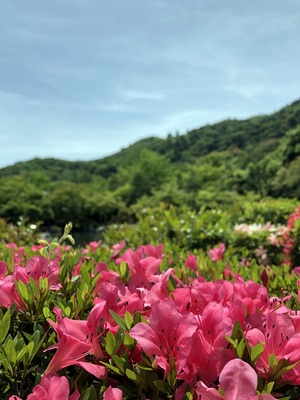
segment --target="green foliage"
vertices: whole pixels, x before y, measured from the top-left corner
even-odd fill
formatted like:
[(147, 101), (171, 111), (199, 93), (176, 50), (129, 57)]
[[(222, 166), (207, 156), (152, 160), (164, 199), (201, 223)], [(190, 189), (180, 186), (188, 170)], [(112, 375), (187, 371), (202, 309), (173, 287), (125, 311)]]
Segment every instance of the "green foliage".
[[(244, 121), (230, 120), (193, 130), (184, 135), (174, 134), (162, 139), (152, 137), (139, 141), (114, 155), (103, 159), (87, 162), (73, 162), (51, 159), (37, 159), (0, 169), (0, 217), (15, 224), (22, 217), (30, 221), (43, 221), (46, 227), (54, 225), (61, 227), (69, 220), (74, 221), (75, 229), (92, 228), (113, 223), (133, 222), (137, 221), (137, 214), (142, 208), (157, 207), (162, 202), (167, 205), (186, 206), (199, 210), (203, 207), (218, 208), (238, 207), (249, 199), (259, 200), (282, 197), (292, 199), (300, 199), (300, 155), (299, 151), (300, 131), (300, 100), (271, 115), (255, 117)], [(259, 218), (268, 218), (260, 213)], [(283, 220), (287, 210), (283, 210)]]
[(298, 203), (297, 199), (284, 199), (282, 198), (278, 199), (266, 198), (266, 199), (254, 202), (255, 201), (249, 201), (243, 202), (240, 206), (241, 211), (239, 217), (237, 214), (237, 217), (240, 222), (249, 223), (265, 224), (269, 222), (277, 225), (286, 224), (291, 213), (293, 213)]
[(27, 245), (36, 243), (40, 235), (40, 229), (41, 222), (33, 223), (28, 223), (24, 218), (20, 217), (16, 224), (9, 223), (4, 219), (0, 217), (0, 242), (9, 243), (16, 243), (20, 245)]
[[(174, 397), (175, 390), (183, 383), (176, 377), (175, 362), (172, 354), (168, 360), (170, 367), (167, 373), (155, 365), (154, 356), (146, 357), (143, 352), (138, 358), (136, 342), (130, 334), (130, 330), (140, 322), (147, 322), (148, 305), (143, 311), (130, 311), (126, 309), (121, 313), (110, 303), (99, 296), (100, 303), (94, 301), (103, 285), (111, 285), (110, 279), (114, 279), (121, 292), (128, 283), (132, 270), (127, 262), (115, 262), (110, 246), (125, 237), (128, 247), (136, 247), (148, 243), (156, 244), (164, 243), (164, 256), (160, 266), (160, 273), (172, 267), (174, 275), (169, 277), (166, 288), (171, 299), (179, 281), (181, 287), (190, 284), (192, 278), (198, 277), (200, 283), (203, 279), (215, 281), (222, 279), (234, 282), (241, 275), (245, 281), (261, 282), (263, 271), (268, 275), (268, 293), (283, 299), (286, 307), (298, 310), (300, 305), (298, 295), (298, 276), (286, 265), (261, 266), (251, 254), (255, 247), (267, 243), (267, 232), (260, 232), (241, 239), (234, 234), (235, 215), (219, 209), (204, 209), (194, 211), (161, 205), (159, 208), (142, 210), (135, 225), (113, 226), (106, 232), (105, 244), (93, 247), (91, 243), (84, 249), (66, 248), (62, 244), (67, 239), (75, 246), (71, 234), (72, 224), (67, 224), (61, 238), (48, 243), (43, 241), (38, 253), (46, 257), (47, 267), (53, 262), (59, 263), (59, 290), (50, 289), (48, 277), (41, 277), (35, 281), (31, 276), (28, 281), (16, 280), (15, 285), (20, 302), (7, 309), (0, 306), (0, 380), (3, 399), (7, 400), (12, 393), (25, 398), (39, 382), (53, 355), (51, 351), (44, 352), (48, 347), (57, 344), (56, 335), (48, 322), (58, 320), (55, 315), (58, 306), (63, 316), (81, 323), (86, 321), (94, 304), (108, 305), (105, 320), (97, 320), (97, 341), (104, 356), (96, 362), (108, 368), (108, 378), (98, 379), (76, 366), (67, 366), (59, 374), (67, 377), (72, 391), (77, 387), (80, 392), (80, 399), (91, 400), (103, 398), (104, 390), (114, 382), (123, 392), (123, 398), (160, 400)], [(289, 360), (272, 354), (269, 358), (270, 371), (268, 376), (259, 379), (258, 388), (260, 393), (279, 392), (293, 400), (299, 395), (298, 389), (282, 383), (282, 377), (296, 365)], [(250, 347), (245, 332), (240, 323), (236, 322), (227, 341), (237, 357), (245, 361), (255, 369), (258, 361), (264, 350), (263, 342)], [(221, 241), (227, 243), (223, 260), (213, 261), (206, 252)], [(0, 247), (0, 257), (9, 267), (11, 254), (3, 243)], [(197, 267), (194, 271), (184, 263), (190, 254), (195, 255)], [(23, 253), (23, 265), (33, 255), (38, 254), (26, 246)], [(262, 215), (276, 216), (277, 209), (271, 201), (270, 211), (264, 209)], [(191, 400), (194, 395), (193, 389), (187, 386), (183, 398)], [(107, 271), (95, 273), (100, 260), (106, 265)], [(292, 232), (294, 240), (299, 232), (300, 226), (296, 220)], [(70, 321), (64, 327), (60, 326), (62, 336), (64, 329), (68, 330)], [(89, 354), (87, 361), (94, 361), (94, 355)], [(242, 262), (242, 256), (249, 262)], [(14, 255), (19, 255), (17, 248)]]

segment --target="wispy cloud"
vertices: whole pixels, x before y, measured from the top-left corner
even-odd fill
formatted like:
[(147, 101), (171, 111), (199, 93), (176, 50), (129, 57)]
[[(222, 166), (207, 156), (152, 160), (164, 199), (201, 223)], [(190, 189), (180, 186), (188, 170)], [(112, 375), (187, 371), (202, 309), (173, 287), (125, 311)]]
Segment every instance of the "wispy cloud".
[(231, 84), (233, 85), (228, 85), (226, 86), (226, 90), (236, 93), (241, 96), (245, 98), (253, 101), (260, 95), (264, 88), (263, 85), (255, 84), (237, 84), (235, 85)]
[(133, 91), (129, 90), (124, 93), (124, 97), (131, 100), (131, 99), (136, 100), (146, 100), (159, 101), (163, 100), (165, 96), (164, 95), (163, 93), (143, 91)]
[(56, 0), (45, 2), (16, 0), (0, 2), (0, 166), (33, 156), (55, 156), (68, 159), (95, 158), (115, 152), (138, 139), (151, 135), (163, 137), (168, 133), (181, 132), (230, 117), (240, 118), (274, 111), (299, 97), (300, 87), (298, 40), (300, 33), (300, 0), (253, 0), (249, 3), (238, 0), (205, 0), (189, 4), (176, 0), (171, 4), (162, 0), (154, 0), (150, 2), (116, 0), (112, 2), (101, 0), (74, 0), (71, 8), (69, 3)]

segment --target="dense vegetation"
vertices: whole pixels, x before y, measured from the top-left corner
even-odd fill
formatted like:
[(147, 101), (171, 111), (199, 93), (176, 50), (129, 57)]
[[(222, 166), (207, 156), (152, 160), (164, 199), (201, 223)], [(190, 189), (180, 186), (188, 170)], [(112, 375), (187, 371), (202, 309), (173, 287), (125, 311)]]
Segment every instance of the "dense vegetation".
[[(17, 227), (14, 238), (18, 243), (0, 243), (0, 386), (3, 400), (147, 400), (200, 400), (298, 400), (300, 393), (300, 325), (299, 321), (300, 295), (299, 289), (300, 259), (300, 204), (289, 216), (285, 215), (287, 209), (283, 205), (281, 218), (288, 219), (284, 226), (273, 223), (242, 224), (221, 210), (202, 210), (198, 212), (170, 207), (143, 211), (135, 225), (112, 226), (105, 233), (105, 242), (90, 242), (83, 248), (75, 247), (68, 223), (60, 240), (56, 239), (49, 243), (45, 240), (37, 241), (38, 227), (22, 223)], [(264, 203), (264, 207), (246, 209), (245, 218), (251, 220), (257, 210), (260, 221), (274, 213), (273, 203)], [(12, 236), (12, 226), (6, 226)], [(63, 244), (67, 239), (73, 246)]]
[[(96, 161), (75, 163), (49, 159), (37, 159), (0, 170), (0, 387), (3, 400), (134, 400), (139, 399), (208, 400), (298, 400), (300, 395), (300, 293), (299, 289), (300, 261), (300, 100), (270, 116), (256, 117), (246, 121), (227, 121), (190, 132), (185, 135), (168, 136), (166, 140), (154, 138), (145, 139), (111, 157)], [(77, 247), (70, 233), (72, 224), (67, 224), (61, 239), (40, 240), (42, 220), (47, 225), (64, 225), (68, 219), (80, 228), (107, 225), (100, 241), (85, 240), (85, 247)], [(67, 239), (72, 245), (64, 245)]]
[(183, 206), (198, 210), (203, 206), (209, 208), (220, 206), (224, 209), (233, 203), (244, 208), (247, 200), (260, 200), (267, 197), (300, 199), (300, 102), (299, 100), (271, 115), (254, 117), (244, 121), (230, 120), (196, 129), (183, 135), (169, 135), (165, 140), (153, 137), (142, 140), (112, 156), (89, 162), (70, 162), (52, 159), (35, 159), (10, 166), (0, 170), (0, 216), (10, 222), (16, 223), (21, 216), (31, 221), (44, 221), (45, 226), (54, 225), (62, 226), (71, 219), (78, 228), (94, 227), (111, 223), (136, 220), (136, 213), (149, 206), (156, 207), (163, 203), (168, 205)]

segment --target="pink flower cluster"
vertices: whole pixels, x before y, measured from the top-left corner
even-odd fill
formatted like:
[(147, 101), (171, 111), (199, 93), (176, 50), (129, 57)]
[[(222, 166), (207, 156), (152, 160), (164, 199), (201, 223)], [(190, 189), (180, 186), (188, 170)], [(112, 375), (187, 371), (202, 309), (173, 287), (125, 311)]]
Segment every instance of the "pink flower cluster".
[[(34, 387), (32, 394), (28, 395), (26, 400), (79, 400), (80, 394), (76, 388), (72, 395), (70, 395), (70, 390), (68, 380), (66, 377), (55, 374), (47, 374), (42, 377), (40, 384)], [(122, 400), (122, 391), (117, 388), (113, 388), (110, 386), (104, 393), (103, 400)], [(8, 400), (22, 400), (20, 397), (13, 395)]]
[[(27, 399), (75, 400), (80, 397), (77, 390), (70, 396), (67, 378), (57, 376), (58, 371), (72, 365), (79, 366), (99, 380), (107, 378), (108, 370), (100, 361), (110, 362), (110, 357), (105, 350), (103, 340), (109, 333), (116, 336), (119, 326), (109, 311), (113, 310), (122, 319), (127, 311), (132, 315), (138, 310), (145, 320), (132, 326), (128, 334), (137, 342), (134, 350), (126, 349), (132, 366), (137, 366), (136, 372), (144, 354), (169, 383), (174, 378), (175, 399), (181, 400), (188, 386), (199, 399), (253, 400), (258, 399), (269, 400), (275, 398), (270, 394), (256, 395), (258, 379), (266, 383), (274, 382), (274, 388), (287, 384), (300, 385), (300, 315), (288, 308), (277, 298), (270, 298), (266, 288), (256, 282), (244, 280), (237, 274), (233, 281), (219, 280), (208, 282), (196, 271), (196, 259), (190, 257), (186, 262), (196, 273), (196, 278), (180, 279), (172, 267), (160, 272), (160, 266), (163, 260), (163, 245), (156, 246), (146, 245), (138, 247), (136, 251), (128, 249), (120, 256), (121, 247), (115, 247), (111, 260), (117, 267), (124, 263), (129, 271), (125, 281), (118, 272), (109, 269), (106, 263), (96, 263), (94, 273), (100, 272), (94, 293), (94, 305), (85, 320), (64, 318), (59, 307), (54, 306), (56, 321), (48, 320), (56, 334), (57, 343), (47, 350), (56, 350), (42, 379)], [(40, 255), (27, 260), (25, 267), (16, 263), (12, 276), (7, 274), (7, 264), (0, 262), (0, 303), (8, 308), (15, 301), (20, 308), (24, 307), (15, 287), (15, 282), (21, 280), (26, 284), (30, 278), (47, 277), (52, 290), (59, 290), (60, 284), (58, 277), (59, 261), (50, 262)], [(235, 350), (228, 340), (238, 322), (251, 352), (259, 344), (264, 345), (261, 353), (252, 365), (238, 358)], [(122, 399), (122, 391), (116, 387), (108, 387), (103, 399)], [(221, 245), (210, 252), (213, 260), (220, 260), (226, 247)], [(271, 362), (275, 357), (278, 367), (275, 372)], [(90, 246), (93, 252), (98, 248), (98, 243)], [(74, 267), (77, 275), (80, 271), (80, 264)], [(11, 400), (19, 398), (12, 395)]]
[[(282, 240), (284, 247), (283, 251), (285, 256), (285, 258), (284, 263), (291, 266), (292, 267), (296, 267), (299, 265), (292, 265), (292, 260), (291, 255), (295, 244), (295, 240), (292, 236), (291, 232), (295, 226), (295, 221), (300, 219), (300, 206), (298, 206), (298, 207), (294, 213), (290, 215), (287, 226), (287, 229), (283, 236)], [(300, 259), (299, 262), (300, 264)]]

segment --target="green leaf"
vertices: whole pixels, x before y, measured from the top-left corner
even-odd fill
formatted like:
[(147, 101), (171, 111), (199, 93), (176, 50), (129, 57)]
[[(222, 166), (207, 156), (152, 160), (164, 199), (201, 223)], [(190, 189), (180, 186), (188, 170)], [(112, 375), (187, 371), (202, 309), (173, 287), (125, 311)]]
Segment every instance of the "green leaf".
[(122, 376), (122, 374), (118, 368), (110, 364), (103, 361), (100, 361), (102, 365), (106, 366), (109, 369), (117, 374)]
[(36, 298), (40, 297), (39, 296), (39, 293), (38, 288), (34, 280), (32, 279), (34, 278), (30, 278), (29, 284)]
[(233, 331), (230, 339), (227, 335), (226, 338), (232, 345), (238, 357), (249, 363), (251, 362), (250, 359), (250, 349), (249, 345), (242, 328), (239, 322), (237, 320), (234, 325)]
[(46, 277), (40, 277), (39, 280), (39, 287), (41, 291), (41, 292), (45, 292), (48, 288), (49, 286), (48, 282), (48, 278)]
[(262, 392), (264, 394), (268, 394), (272, 393), (274, 385), (275, 382), (273, 381), (271, 382), (269, 382), (264, 388)]
[(114, 311), (110, 310), (109, 311), (110, 313), (113, 318), (118, 325), (125, 331), (127, 331), (127, 328), (124, 320), (117, 314)]
[(130, 380), (134, 381), (138, 380), (138, 378), (137, 374), (133, 371), (127, 368), (126, 371), (126, 375)]
[(264, 349), (264, 344), (262, 343), (258, 343), (258, 344), (254, 346), (251, 350), (250, 356), (251, 360), (251, 362), (255, 364), (257, 361), (260, 355), (263, 353)]
[(237, 340), (233, 340), (232, 338), (227, 335), (225, 335), (226, 338), (228, 342), (232, 345), (234, 349), (236, 349), (238, 345), (238, 341)]
[(17, 289), (22, 299), (23, 299), (27, 304), (29, 300), (29, 296), (27, 288), (23, 281), (19, 280), (17, 283)]
[(27, 357), (26, 358), (28, 361), (29, 357), (28, 346), (26, 346), (22, 348), (17, 354), (17, 362), (19, 362), (23, 358), (26, 353)]
[(130, 330), (134, 321), (133, 322), (133, 318), (130, 312), (126, 311), (124, 315), (124, 319), (125, 323), (126, 326), (128, 331)]
[(45, 306), (44, 308), (43, 306), (43, 314), (46, 319), (50, 318), (50, 320), (53, 316), (49, 308), (50, 307)]
[(0, 337), (0, 345), (1, 345), (5, 338), (8, 333), (10, 326), (11, 318), (10, 309), (8, 309), (4, 315), (1, 322)]
[(129, 334), (125, 334), (124, 337), (124, 341), (123, 341), (125, 346), (130, 348), (130, 347), (134, 345), (135, 341)]
[(96, 390), (94, 386), (92, 385), (83, 392), (80, 397), (80, 400), (96, 400), (98, 399)]
[(39, 240), (38, 241), (39, 244), (43, 244), (47, 246), (48, 244), (49, 246), (49, 242), (47, 240), (41, 239)]
[(114, 354), (114, 353), (116, 346), (116, 340), (114, 335), (110, 332), (108, 332), (108, 333), (105, 340), (106, 340), (105, 344), (105, 348), (108, 354), (110, 355)]
[(31, 342), (29, 342), (27, 346), (29, 355), (29, 358), (32, 359), (34, 355), (34, 352), (35, 344), (32, 340)]
[(71, 282), (74, 283), (75, 283), (81, 279), (81, 275), (75, 275), (77, 276), (73, 276), (71, 279)]
[(170, 388), (167, 382), (163, 380), (156, 380), (154, 383), (155, 387), (161, 391), (163, 393), (168, 394), (170, 390)]
[(16, 351), (15, 349), (15, 345), (12, 339), (9, 339), (6, 344), (5, 346), (5, 350), (9, 363), (14, 365), (15, 363), (16, 365), (17, 357)]
[(269, 365), (271, 369), (275, 368), (274, 369), (278, 367), (278, 361), (274, 353), (272, 353), (269, 358)]
[(72, 235), (67, 235), (66, 238), (67, 239), (71, 242), (72, 245), (76, 244), (75, 243), (75, 241)]
[(125, 373), (125, 366), (126, 362), (125, 359), (121, 358), (116, 355), (111, 355), (112, 359), (116, 365), (122, 373)]
[(236, 349), (237, 356), (240, 358), (244, 357), (243, 356), (246, 345), (246, 342), (243, 338), (238, 345)]
[(119, 266), (120, 275), (123, 279), (125, 277), (128, 271), (128, 267), (126, 263), (123, 261), (122, 261)]
[(38, 330), (36, 331), (35, 331), (31, 337), (30, 341), (28, 345), (29, 346), (30, 344), (29, 351), (30, 349), (29, 355), (30, 353), (30, 358), (32, 359), (36, 353), (39, 347), (40, 336), (40, 332)]

